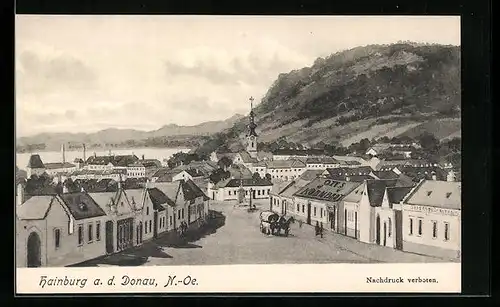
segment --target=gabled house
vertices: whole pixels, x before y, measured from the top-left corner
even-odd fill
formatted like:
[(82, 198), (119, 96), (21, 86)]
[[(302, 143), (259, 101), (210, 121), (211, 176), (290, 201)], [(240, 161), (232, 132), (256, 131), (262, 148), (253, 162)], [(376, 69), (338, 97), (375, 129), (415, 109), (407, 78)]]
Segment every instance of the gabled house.
[(411, 190), (402, 202), (403, 250), (406, 251), (446, 258), (451, 259), (459, 259), (461, 255), (461, 182), (454, 182), (431, 180), (422, 180), (418, 185)]
[(105, 254), (105, 243), (107, 239), (103, 230), (107, 217), (105, 213), (88, 194), (80, 193), (73, 193), (34, 196), (16, 207), (16, 267), (39, 267), (64, 266), (79, 263)]
[(342, 211), (339, 210), (343, 198), (359, 185), (359, 183), (337, 181), (326, 178), (318, 177), (293, 194), (294, 198), (294, 203), (296, 207), (295, 213), (298, 219), (305, 220), (306, 224), (322, 223), (329, 226), (326, 227), (338, 232), (339, 215)]
[(133, 200), (128, 198), (124, 190), (120, 185), (116, 192), (106, 192), (88, 193), (104, 211), (109, 216), (105, 226), (106, 240), (106, 253), (109, 254), (127, 249), (137, 245), (136, 232), (137, 232), (136, 227), (142, 220), (142, 204), (138, 204), (136, 199)]

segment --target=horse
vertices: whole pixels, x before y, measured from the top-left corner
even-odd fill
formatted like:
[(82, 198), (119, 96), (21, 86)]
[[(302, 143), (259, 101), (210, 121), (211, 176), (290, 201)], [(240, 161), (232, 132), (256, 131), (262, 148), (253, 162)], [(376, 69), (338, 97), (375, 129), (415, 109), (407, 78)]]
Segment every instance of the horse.
[(292, 216), (287, 219), (284, 215), (282, 216), (281, 216), (278, 222), (278, 235), (280, 235), (282, 229), (284, 232), (286, 237), (287, 236), (289, 235), (290, 228), (290, 224), (295, 222), (295, 220), (293, 216)]

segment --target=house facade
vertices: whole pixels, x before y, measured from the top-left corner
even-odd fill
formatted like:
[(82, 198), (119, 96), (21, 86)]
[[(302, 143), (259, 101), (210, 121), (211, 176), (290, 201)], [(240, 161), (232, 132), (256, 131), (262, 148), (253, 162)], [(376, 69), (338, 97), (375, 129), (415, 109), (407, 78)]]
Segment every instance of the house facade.
[(340, 207), (342, 199), (360, 184), (359, 183), (338, 181), (320, 177), (318, 177), (293, 194), (294, 198), (295, 214), (297, 218), (303, 220), (308, 224), (323, 223), (326, 228), (339, 232), (339, 215), (342, 212)]
[(414, 252), (452, 259), (456, 259), (461, 257), (461, 182), (455, 182), (427, 180), (422, 180), (405, 198), (402, 204), (403, 247), (403, 251)]
[(40, 267), (63, 266), (79, 263), (105, 254), (105, 243), (106, 239), (103, 230), (107, 217), (105, 213), (87, 193), (67, 193), (69, 194), (34, 196), (16, 208), (16, 267)]
[(261, 199), (268, 199), (273, 185), (274, 184), (266, 179), (259, 178), (261, 179), (250, 178), (252, 179), (228, 179), (218, 182), (217, 184), (209, 183), (207, 189), (210, 199), (221, 201), (237, 200), (241, 189), (245, 192), (244, 198)]

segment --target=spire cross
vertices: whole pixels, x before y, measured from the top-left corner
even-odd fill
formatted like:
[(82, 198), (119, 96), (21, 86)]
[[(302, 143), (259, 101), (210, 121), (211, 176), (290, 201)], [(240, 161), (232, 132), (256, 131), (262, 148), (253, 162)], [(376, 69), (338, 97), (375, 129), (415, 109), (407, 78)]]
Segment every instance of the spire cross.
[(249, 99), (251, 103), (251, 109), (253, 109), (253, 103), (254, 99), (252, 95)]

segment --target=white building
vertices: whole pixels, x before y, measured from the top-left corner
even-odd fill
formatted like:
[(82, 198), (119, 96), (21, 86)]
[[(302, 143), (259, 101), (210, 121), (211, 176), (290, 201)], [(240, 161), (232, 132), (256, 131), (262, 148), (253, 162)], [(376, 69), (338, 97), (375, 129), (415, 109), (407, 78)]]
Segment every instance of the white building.
[(405, 251), (413, 252), (454, 259), (461, 258), (461, 182), (455, 182), (428, 180), (422, 180), (405, 198), (402, 205), (403, 247)]
[(217, 184), (209, 183), (207, 189), (207, 194), (210, 199), (221, 201), (238, 200), (239, 193), (244, 193), (244, 198), (261, 199), (268, 199), (273, 185), (271, 182), (265, 179), (253, 179), (228, 179), (218, 182)]
[(291, 181), (299, 177), (302, 173), (306, 171), (306, 164), (300, 160), (292, 159), (290, 160), (279, 160), (269, 161), (267, 164), (266, 173), (270, 174), (272, 180)]

